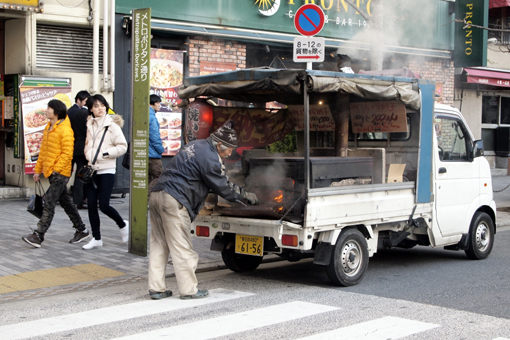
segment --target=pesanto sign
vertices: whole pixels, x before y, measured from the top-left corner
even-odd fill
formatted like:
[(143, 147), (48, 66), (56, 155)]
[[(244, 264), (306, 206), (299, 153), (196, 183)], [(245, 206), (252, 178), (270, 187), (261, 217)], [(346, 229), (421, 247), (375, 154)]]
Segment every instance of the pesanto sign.
[(461, 20), (465, 20), (466, 24), (459, 22), (455, 22), (455, 47), (454, 51), (455, 67), (487, 66), (487, 41), (488, 35), (487, 30), (471, 26), (474, 25), (488, 27), (488, 0), (458, 0), (455, 2), (456, 8), (456, 19)]

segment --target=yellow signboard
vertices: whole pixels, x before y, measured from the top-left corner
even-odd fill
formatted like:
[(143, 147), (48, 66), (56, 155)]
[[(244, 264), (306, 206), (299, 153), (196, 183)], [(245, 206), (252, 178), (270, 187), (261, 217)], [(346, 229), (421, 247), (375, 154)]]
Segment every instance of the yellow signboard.
[(39, 0), (2, 0), (0, 3), (1, 4), (17, 5), (24, 6), (30, 6), (35, 7), (39, 6)]

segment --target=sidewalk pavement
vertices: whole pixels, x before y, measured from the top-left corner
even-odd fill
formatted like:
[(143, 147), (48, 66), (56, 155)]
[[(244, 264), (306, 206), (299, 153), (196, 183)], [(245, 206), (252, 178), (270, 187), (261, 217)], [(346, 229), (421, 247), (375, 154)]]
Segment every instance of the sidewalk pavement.
[[(121, 236), (118, 228), (113, 221), (101, 213), (101, 231), (104, 247), (90, 250), (83, 250), (82, 247), (86, 242), (70, 245), (69, 240), (73, 237), (74, 231), (68, 218), (61, 207), (57, 206), (54, 219), (41, 248), (35, 248), (22, 241), (21, 237), (32, 232), (30, 228), (36, 229), (38, 220), (26, 211), (29, 199), (2, 199), (0, 203), (0, 231), (2, 238), (0, 245), (0, 279), (10, 276), (40, 270), (67, 267), (88, 264), (96, 265), (120, 272), (120, 276), (93, 283), (89, 282), (64, 286), (59, 285), (58, 290), (54, 286), (37, 290), (37, 295), (54, 294), (77, 289), (88, 289), (96, 286), (107, 285), (122, 282), (147, 280), (148, 257), (137, 256), (128, 252), (128, 245), (121, 242)], [(510, 176), (493, 177), (494, 198), (498, 207), (497, 216), (497, 227), (507, 229), (510, 225), (510, 182)], [(193, 238), (194, 249), (199, 255), (199, 262), (197, 271), (204, 271), (225, 268), (220, 252), (210, 251), (210, 240)], [(129, 195), (124, 198), (113, 195), (111, 201), (112, 206), (116, 208), (124, 219), (129, 219)], [(35, 294), (27, 291), (6, 293), (0, 291), (0, 302), (19, 298), (22, 294)], [(81, 216), (89, 229), (87, 210), (79, 210)], [(167, 265), (167, 276), (174, 275), (173, 266)], [(275, 260), (277, 256), (269, 256), (267, 261)]]

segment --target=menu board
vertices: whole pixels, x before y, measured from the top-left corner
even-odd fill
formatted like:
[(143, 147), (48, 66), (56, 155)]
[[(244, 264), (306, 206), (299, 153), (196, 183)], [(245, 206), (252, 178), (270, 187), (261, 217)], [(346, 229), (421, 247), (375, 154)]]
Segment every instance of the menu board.
[[(310, 131), (335, 131), (335, 123), (328, 105), (309, 105), (309, 127)], [(290, 115), (292, 121), (295, 127), (296, 131), (304, 131), (304, 105), (289, 105), (288, 108)]]
[(48, 122), (46, 115), (46, 111), (48, 102), (53, 99), (61, 100), (68, 108), (72, 105), (69, 96), (71, 92), (71, 87), (60, 88), (52, 87), (20, 87), (20, 92), (22, 111), (22, 117), (24, 136), (25, 158), (25, 174), (34, 174), (34, 170), (38, 159), (43, 136), (43, 132)]
[(160, 125), (160, 134), (165, 150), (162, 156), (174, 156), (181, 149), (182, 133), (182, 110), (177, 106), (182, 102), (177, 93), (177, 89), (182, 85), (183, 77), (183, 51), (160, 49), (151, 48), (150, 94), (155, 94), (160, 96), (162, 100), (160, 111), (155, 114)]
[(350, 114), (353, 133), (380, 132), (407, 132), (408, 127), (407, 125), (406, 110), (405, 105), (397, 101), (378, 101), (374, 102), (360, 102), (350, 103)]

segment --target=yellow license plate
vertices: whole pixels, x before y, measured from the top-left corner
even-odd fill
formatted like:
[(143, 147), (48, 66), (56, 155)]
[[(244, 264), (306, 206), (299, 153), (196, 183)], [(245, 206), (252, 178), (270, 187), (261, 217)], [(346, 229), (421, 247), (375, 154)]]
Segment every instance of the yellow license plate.
[(254, 236), (240, 235), (236, 235), (235, 252), (240, 254), (244, 254), (258, 256), (263, 256), (263, 237)]

